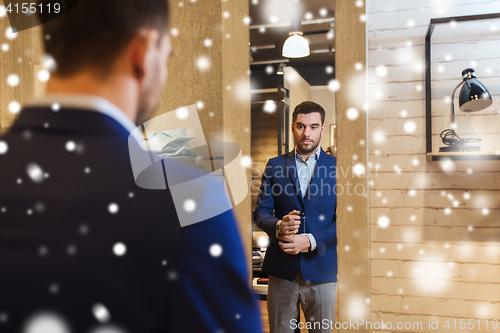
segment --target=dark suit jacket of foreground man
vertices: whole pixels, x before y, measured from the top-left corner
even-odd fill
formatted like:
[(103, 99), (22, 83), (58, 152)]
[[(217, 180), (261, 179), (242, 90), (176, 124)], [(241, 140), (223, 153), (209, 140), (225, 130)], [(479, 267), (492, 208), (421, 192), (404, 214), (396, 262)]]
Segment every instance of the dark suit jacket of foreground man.
[[(337, 281), (337, 252), (336, 245), (337, 241), (336, 220), (336, 178), (336, 158), (325, 153), (320, 146), (321, 152), (306, 195), (302, 198), (298, 181), (294, 150), (286, 154), (270, 159), (264, 170), (256, 208), (254, 212), (254, 219), (257, 225), (269, 235), (270, 241), (263, 264), (263, 271), (274, 276), (291, 281), (295, 279), (299, 268), (305, 281), (315, 283), (333, 282)], [(298, 234), (305, 233), (312, 233), (316, 241), (316, 250), (295, 255), (285, 253), (281, 248), (276, 237), (276, 223), (293, 210), (297, 210), (305, 213), (306, 221), (301, 223)]]
[[(0, 158), (0, 333), (20, 333), (30, 317), (42, 311), (57, 315), (64, 321), (71, 333), (86, 333), (105, 326), (117, 327), (128, 333), (169, 332), (261, 332), (258, 307), (247, 285), (248, 273), (243, 251), (232, 211), (181, 229), (169, 190), (148, 190), (139, 188), (134, 181), (128, 149), (128, 131), (112, 118), (100, 113), (74, 109), (61, 109), (57, 113), (48, 108), (26, 108), (8, 133), (0, 138), (9, 148)], [(187, 176), (201, 172), (168, 160), (170, 170), (177, 168)], [(215, 243), (222, 247), (221, 256), (211, 256), (210, 249)], [(43, 176), (31, 169), (33, 180), (26, 171), (33, 163), (43, 170)], [(125, 244), (125, 253), (121, 256), (114, 254), (115, 244)], [(75, 150), (66, 149), (69, 141), (75, 142)]]

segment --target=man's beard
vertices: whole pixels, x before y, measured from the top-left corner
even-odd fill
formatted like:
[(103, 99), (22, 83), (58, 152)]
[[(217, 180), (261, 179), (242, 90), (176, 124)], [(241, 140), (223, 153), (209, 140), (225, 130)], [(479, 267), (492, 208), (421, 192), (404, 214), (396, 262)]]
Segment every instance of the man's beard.
[(143, 124), (147, 121), (150, 120), (157, 106), (157, 103), (153, 106), (149, 106), (147, 102), (147, 99), (141, 96), (139, 102), (138, 111), (136, 116), (135, 123), (138, 127), (139, 126)]
[(311, 153), (313, 151), (317, 148), (319, 144), (319, 140), (317, 141), (315, 145), (314, 146), (314, 142), (312, 140), (308, 140), (311, 141), (313, 145), (308, 149), (304, 147), (304, 146), (300, 144), (300, 142), (299, 140), (298, 146), (300, 149), (302, 153)]
[[(157, 107), (159, 98), (159, 91), (155, 90), (159, 88), (154, 85), (160, 84), (157, 76), (153, 76), (155, 77), (151, 77), (150, 81), (146, 83), (142, 92), (140, 93), (138, 103), (138, 110), (135, 121), (136, 125), (140, 126), (147, 121), (152, 117)], [(159, 68), (155, 68), (154, 72), (153, 70), (154, 75), (158, 75)]]

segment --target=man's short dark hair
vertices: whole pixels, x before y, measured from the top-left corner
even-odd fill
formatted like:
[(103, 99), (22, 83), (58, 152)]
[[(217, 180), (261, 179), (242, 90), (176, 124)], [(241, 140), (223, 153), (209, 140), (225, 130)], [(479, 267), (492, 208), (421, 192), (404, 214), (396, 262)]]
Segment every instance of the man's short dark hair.
[(168, 30), (168, 23), (169, 9), (168, 0), (80, 0), (75, 7), (60, 17), (42, 25), (45, 52), (55, 60), (56, 66), (55, 73), (60, 76), (68, 76), (80, 70), (87, 65), (99, 70), (104, 74), (108, 73), (113, 62), (139, 30), (143, 28), (155, 29), (159, 31), (162, 37)]
[(304, 101), (296, 106), (293, 113), (292, 118), (292, 122), (295, 123), (298, 114), (307, 114), (311, 113), (316, 112), (320, 113), (322, 121), (322, 124), (324, 124), (325, 118), (325, 111), (322, 106), (314, 102), (310, 101)]

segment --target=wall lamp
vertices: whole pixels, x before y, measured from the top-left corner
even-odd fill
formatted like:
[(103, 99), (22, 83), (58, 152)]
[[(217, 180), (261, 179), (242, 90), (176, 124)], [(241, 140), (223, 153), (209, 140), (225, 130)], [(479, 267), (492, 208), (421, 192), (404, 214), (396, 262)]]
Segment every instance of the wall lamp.
[(476, 74), (474, 70), (469, 68), (464, 70), (462, 73), (462, 81), (455, 88), (451, 96), (451, 129), (448, 129), (442, 132), (440, 136), (445, 147), (440, 147), (440, 152), (480, 151), (479, 146), (467, 146), (467, 143), (474, 142), (478, 142), (482, 139), (470, 138), (461, 138), (456, 134), (455, 109), (455, 92), (462, 86), (459, 96), (459, 109), (464, 112), (474, 112), (482, 110), (488, 107), (493, 103), (492, 98), (485, 86), (476, 79)]

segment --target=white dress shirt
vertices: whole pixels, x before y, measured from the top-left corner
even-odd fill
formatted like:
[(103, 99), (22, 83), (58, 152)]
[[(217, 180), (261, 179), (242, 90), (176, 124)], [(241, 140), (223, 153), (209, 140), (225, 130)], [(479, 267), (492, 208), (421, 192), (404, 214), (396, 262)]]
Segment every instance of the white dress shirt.
[[(320, 149), (318, 145), (316, 152), (312, 155), (305, 161), (303, 156), (297, 153), (297, 148), (295, 148), (295, 159), (297, 171), (297, 175), (301, 192), (302, 198), (304, 198), (306, 194), (316, 166), (319, 159), (320, 153)], [(310, 233), (306, 233), (310, 241), (311, 245), (311, 251), (316, 250), (316, 242), (314, 236)]]

